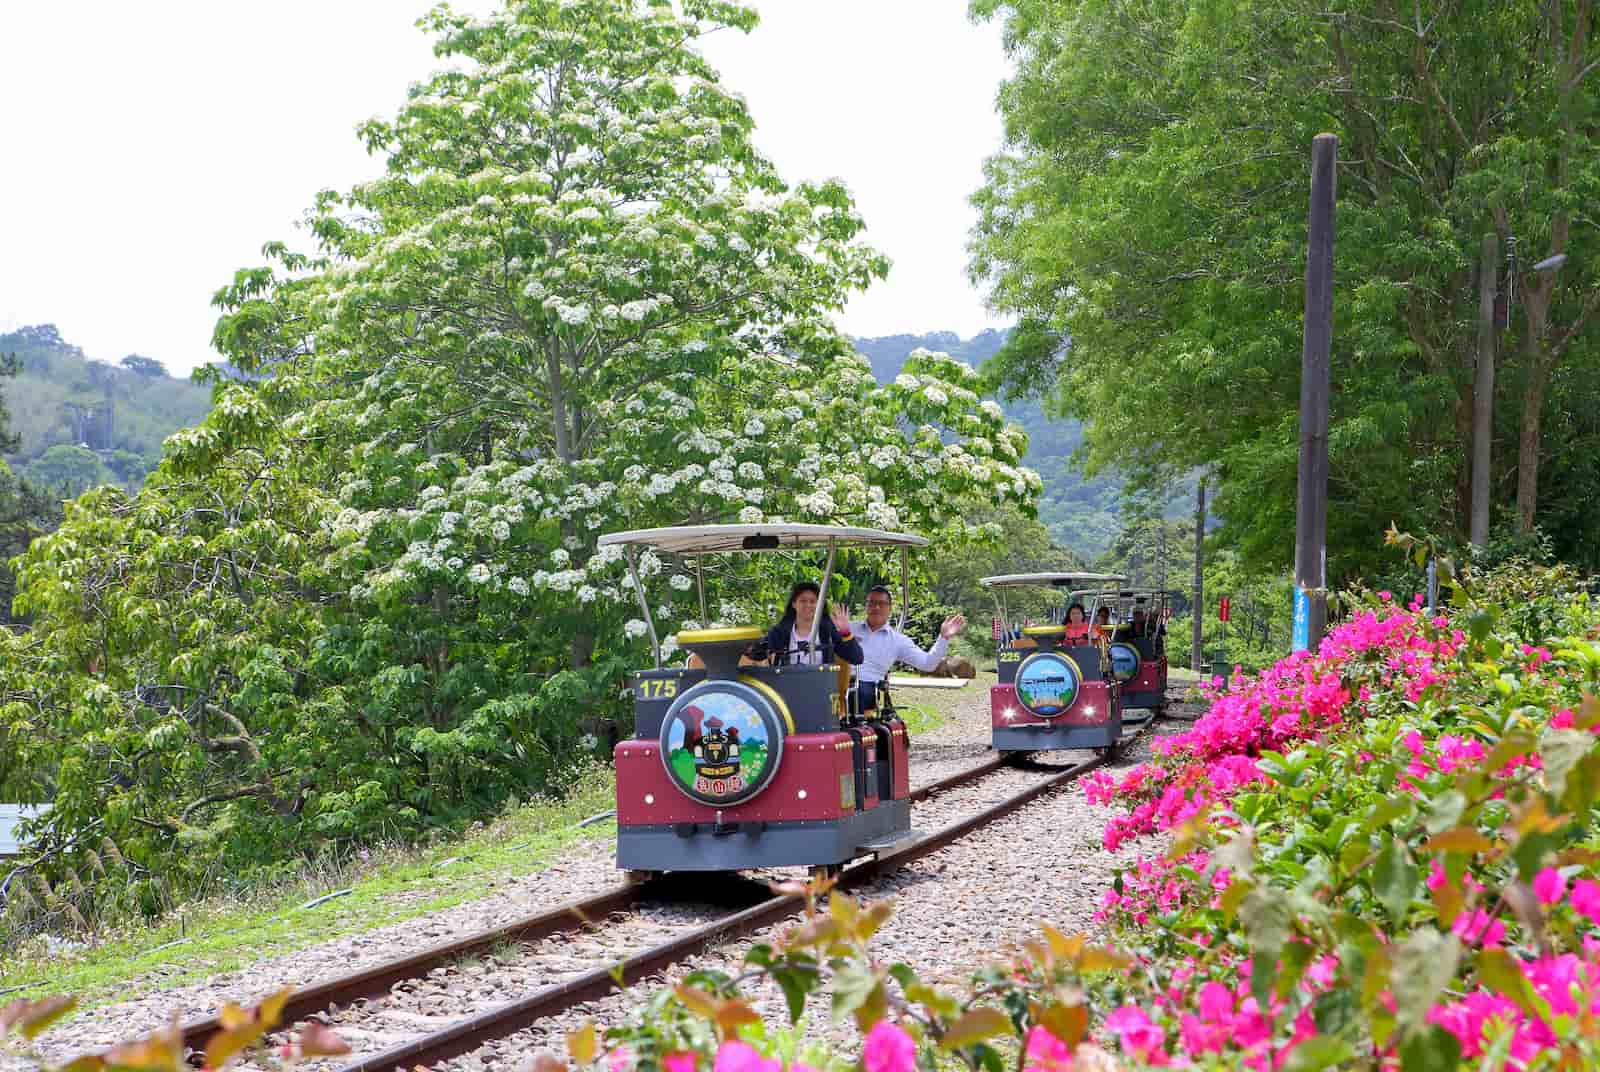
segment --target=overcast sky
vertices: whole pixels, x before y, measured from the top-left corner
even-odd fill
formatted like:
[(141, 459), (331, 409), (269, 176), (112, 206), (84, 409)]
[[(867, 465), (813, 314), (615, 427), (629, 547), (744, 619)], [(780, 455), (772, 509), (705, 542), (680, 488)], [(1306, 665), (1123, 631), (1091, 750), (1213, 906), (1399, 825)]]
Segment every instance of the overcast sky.
[[(381, 170), (355, 138), (355, 125), (372, 114), (392, 115), (409, 85), (434, 69), (428, 38), (412, 25), (429, 4), (412, 0), (163, 0), (144, 4), (116, 0), (10, 1), (0, 8), (0, 330), (50, 321), (91, 357), (114, 361), (131, 352), (158, 358), (180, 374), (212, 358), (210, 296), (240, 266), (258, 263), (261, 243), (278, 237), (305, 246), (296, 224), (318, 188), (348, 186)], [(854, 300), (840, 321), (857, 336), (950, 329), (967, 336), (997, 325), (965, 278), (965, 241), (973, 216), (966, 198), (981, 182), (981, 163), (1000, 143), (993, 95), (1006, 70), (998, 29), (966, 21), (967, 0), (761, 0), (762, 25), (753, 35), (715, 34), (704, 47), (731, 87), (746, 95), (757, 123), (757, 142), (789, 179), (840, 177), (850, 186), (868, 223), (868, 239), (895, 262), (889, 279)], [(457, 10), (489, 11), (492, 0), (463, 0)]]

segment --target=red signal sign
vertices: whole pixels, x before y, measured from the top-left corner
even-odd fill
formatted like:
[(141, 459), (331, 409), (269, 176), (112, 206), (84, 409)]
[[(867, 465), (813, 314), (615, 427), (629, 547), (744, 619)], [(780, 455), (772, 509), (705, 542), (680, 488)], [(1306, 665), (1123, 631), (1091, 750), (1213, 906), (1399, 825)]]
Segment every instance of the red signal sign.
[(1220, 598), (1219, 607), (1219, 621), (1226, 622), (1230, 620), (1230, 598), (1225, 596)]

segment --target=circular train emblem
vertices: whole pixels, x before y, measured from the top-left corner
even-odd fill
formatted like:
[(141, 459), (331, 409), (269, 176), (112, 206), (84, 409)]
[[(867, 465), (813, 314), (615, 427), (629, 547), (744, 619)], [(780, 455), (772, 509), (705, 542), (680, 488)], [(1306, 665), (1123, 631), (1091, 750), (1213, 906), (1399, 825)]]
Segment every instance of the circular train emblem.
[(1038, 652), (1029, 656), (1019, 664), (1014, 680), (1016, 692), (1020, 703), (1028, 710), (1041, 717), (1054, 717), (1063, 714), (1072, 706), (1080, 690), (1081, 676), (1075, 663), (1066, 655), (1055, 652)]
[(1136, 677), (1140, 669), (1141, 657), (1137, 649), (1131, 644), (1118, 642), (1110, 645), (1109, 654), (1113, 676), (1120, 682), (1126, 682)]
[(776, 772), (781, 758), (783, 731), (781, 718), (768, 699), (755, 689), (735, 681), (719, 680), (700, 683), (680, 696), (663, 719), (659, 740), (664, 767), (675, 785), (689, 797), (705, 804), (730, 805), (749, 799), (762, 790)]

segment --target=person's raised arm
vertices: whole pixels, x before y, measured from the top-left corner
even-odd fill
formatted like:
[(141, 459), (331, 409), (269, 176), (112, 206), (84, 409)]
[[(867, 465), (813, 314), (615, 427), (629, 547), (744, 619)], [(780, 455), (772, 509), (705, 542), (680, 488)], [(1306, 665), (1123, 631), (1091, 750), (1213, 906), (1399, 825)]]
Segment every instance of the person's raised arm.
[(941, 627), (940, 635), (931, 648), (925, 652), (902, 633), (896, 655), (900, 660), (907, 663), (917, 669), (926, 672), (935, 669), (944, 658), (948, 650), (949, 640), (960, 631), (966, 621), (963, 615), (957, 614), (945, 620)]
[(837, 657), (852, 665), (858, 666), (864, 661), (864, 650), (858, 638), (853, 635), (847, 607), (831, 606), (829, 610), (830, 621), (835, 631), (834, 642), (834, 650)]

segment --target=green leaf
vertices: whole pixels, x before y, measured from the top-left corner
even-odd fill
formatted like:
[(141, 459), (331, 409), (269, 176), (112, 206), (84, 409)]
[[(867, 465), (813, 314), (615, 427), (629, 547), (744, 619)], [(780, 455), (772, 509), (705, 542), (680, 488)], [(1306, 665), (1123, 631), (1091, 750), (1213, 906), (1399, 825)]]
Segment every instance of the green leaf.
[(1374, 867), (1373, 878), (1374, 891), (1397, 924), (1403, 922), (1408, 908), (1417, 891), (1419, 871), (1411, 859), (1405, 843), (1400, 838), (1393, 838), (1380, 852)]
[(1462, 1058), (1462, 1050), (1459, 1040), (1451, 1033), (1436, 1025), (1429, 1025), (1422, 1030), (1410, 1033), (1404, 1039), (1398, 1049), (1403, 1072), (1457, 1072)]
[(947, 1051), (958, 1049), (997, 1035), (1010, 1033), (1012, 1029), (1011, 1019), (1001, 1010), (991, 1007), (980, 1007), (968, 1011), (948, 1027), (940, 1043), (940, 1048)]
[(887, 1008), (887, 996), (884, 989), (882, 976), (869, 965), (851, 961), (836, 970), (833, 977), (833, 1015), (836, 1020), (853, 1015), (859, 1028), (864, 1032), (884, 1016)]
[(1527, 1015), (1534, 1018), (1542, 1018), (1549, 1015), (1549, 1008), (1536, 994), (1516, 959), (1503, 949), (1483, 949), (1476, 957), (1476, 967), (1480, 983), (1487, 988), (1513, 1002)]
[(1251, 988), (1258, 1001), (1264, 1006), (1270, 994), (1277, 961), (1290, 933), (1291, 919), (1287, 905), (1281, 891), (1266, 886), (1253, 889), (1241, 902), (1239, 916), (1243, 924), (1253, 961)]
[(1323, 1034), (1312, 1036), (1294, 1045), (1282, 1067), (1285, 1072), (1316, 1072), (1350, 1060), (1355, 1052), (1352, 1046), (1342, 1039)]
[(1543, 765), (1545, 782), (1552, 792), (1558, 796), (1564, 792), (1568, 773), (1600, 743), (1594, 736), (1585, 731), (1569, 729), (1552, 729), (1546, 731), (1540, 741), (1539, 752)]
[(1417, 929), (1401, 945), (1395, 956), (1392, 983), (1398, 1022), (1407, 1030), (1417, 1029), (1423, 1026), (1426, 1014), (1441, 992), (1455, 977), (1461, 950), (1455, 935), (1442, 935), (1430, 926)]
[(1437, 834), (1456, 825), (1460, 820), (1467, 804), (1466, 797), (1458, 790), (1450, 789), (1436, 797), (1430, 805), (1424, 825), (1429, 834)]

